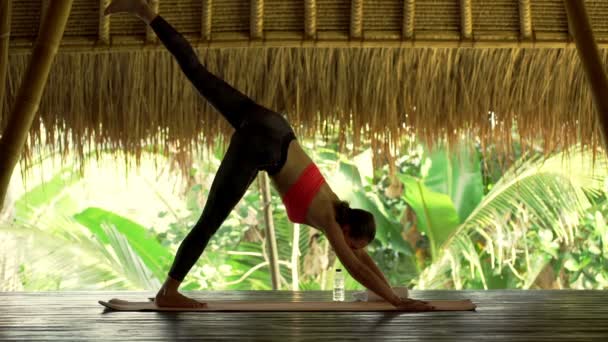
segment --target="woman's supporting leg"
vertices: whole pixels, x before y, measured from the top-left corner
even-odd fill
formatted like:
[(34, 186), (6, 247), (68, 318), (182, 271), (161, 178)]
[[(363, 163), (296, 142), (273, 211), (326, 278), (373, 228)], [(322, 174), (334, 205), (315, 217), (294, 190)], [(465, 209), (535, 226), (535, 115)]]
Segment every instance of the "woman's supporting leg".
[(171, 278), (181, 282), (189, 271), (199, 258), (209, 241), (232, 210), (242, 197), (258, 173), (259, 161), (255, 159), (256, 152), (252, 151), (246, 135), (236, 132), (233, 136), (228, 149), (215, 176), (202, 214), (198, 221), (183, 241), (178, 249), (177, 253), (169, 274)]

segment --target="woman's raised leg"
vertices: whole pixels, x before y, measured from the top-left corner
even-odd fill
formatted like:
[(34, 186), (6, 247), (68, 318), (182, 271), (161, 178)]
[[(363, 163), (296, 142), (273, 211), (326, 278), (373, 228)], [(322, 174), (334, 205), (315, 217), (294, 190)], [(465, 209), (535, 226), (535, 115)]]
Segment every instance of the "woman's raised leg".
[(128, 12), (139, 17), (151, 27), (168, 50), (175, 58), (185, 75), (197, 89), (229, 122), (236, 129), (241, 127), (246, 117), (261, 111), (269, 111), (230, 85), (207, 70), (200, 62), (193, 48), (184, 37), (159, 15), (153, 12), (145, 0), (115, 0), (108, 7), (104, 13), (109, 14), (123, 12)]

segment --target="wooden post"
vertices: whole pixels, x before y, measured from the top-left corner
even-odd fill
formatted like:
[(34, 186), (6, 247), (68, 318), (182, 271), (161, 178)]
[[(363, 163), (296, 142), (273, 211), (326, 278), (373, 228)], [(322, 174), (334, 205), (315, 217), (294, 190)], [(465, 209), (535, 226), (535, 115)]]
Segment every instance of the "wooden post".
[(350, 37), (353, 38), (358, 39), (362, 38), (363, 18), (363, 0), (351, 0), (351, 6), (350, 29)]
[(5, 131), (0, 140), (0, 205), (4, 206), (4, 201), (13, 170), (19, 160), (32, 123), (37, 111), (44, 88), (55, 56), (62, 38), (72, 5), (72, 0), (52, 0), (45, 15), (42, 19), (40, 34), (35, 43), (24, 79), (17, 95), (15, 103)]
[(110, 43), (110, 16), (107, 16), (103, 13), (110, 3), (110, 0), (99, 0), (99, 17), (98, 38), (100, 43), (107, 45)]
[[(6, 78), (8, 67), (8, 53), (10, 36), (11, 22), (11, 0), (0, 0), (0, 114), (2, 113), (3, 109), (5, 89), (7, 80)], [(1, 209), (1, 202), (0, 207)]]
[(250, 0), (250, 37), (253, 39), (262, 39), (264, 26), (263, 20), (264, 14), (264, 0)]
[(291, 260), (291, 266), (292, 266), (291, 270), (292, 276), (292, 291), (299, 291), (299, 280), (298, 271), (300, 250), (299, 249), (300, 225), (301, 224), (295, 223), (293, 227), (292, 251)]
[(312, 40), (316, 39), (316, 33), (317, 27), (316, 23), (317, 15), (316, 0), (305, 0), (304, 7), (305, 5), (305, 39)]
[(595, 39), (594, 38), (590, 22), (585, 7), (584, 1), (578, 0), (564, 0), (570, 28), (576, 43), (578, 54), (580, 58), (592, 91), (594, 101), (597, 111), (596, 119), (600, 127), (601, 137), (605, 148), (608, 153), (608, 147), (606, 138), (608, 137), (608, 81)]
[(202, 0), (201, 27), (201, 37), (203, 41), (211, 41), (212, 16), (212, 0)]
[[(158, 38), (157, 37), (153, 29), (148, 25), (146, 27), (146, 43), (150, 44), (154, 44), (156, 43)], [(159, 13), (159, 4), (160, 0), (148, 0), (148, 3), (150, 7), (154, 13)]]
[(273, 290), (279, 290), (279, 285), (280, 277), (278, 261), (278, 255), (275, 232), (272, 212), (270, 187), (268, 175), (264, 172), (259, 173), (258, 181), (262, 199), (264, 215), (266, 226), (266, 238), (269, 255), (269, 260)]
[(415, 0), (404, 0), (404, 8), (403, 6), (404, 15), (402, 31), (402, 35), (403, 39), (409, 40), (413, 39), (414, 35), (415, 10)]
[(471, 0), (460, 0), (461, 18), (461, 26), (462, 38), (468, 40), (472, 39), (472, 7)]
[(527, 40), (532, 40), (532, 24), (531, 5), (530, 0), (519, 0), (520, 27), (520, 34), (522, 39)]

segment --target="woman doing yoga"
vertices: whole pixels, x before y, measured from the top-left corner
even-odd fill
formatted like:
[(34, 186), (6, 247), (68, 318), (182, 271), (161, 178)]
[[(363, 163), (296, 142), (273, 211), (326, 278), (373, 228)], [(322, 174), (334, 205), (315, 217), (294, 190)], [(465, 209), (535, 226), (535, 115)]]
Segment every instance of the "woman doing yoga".
[(152, 10), (144, 0), (114, 0), (106, 10), (106, 14), (125, 12), (135, 15), (149, 25), (174, 57), (184, 73), (196, 88), (228, 121), (235, 129), (228, 148), (211, 186), (202, 215), (180, 245), (167, 278), (154, 300), (158, 306), (183, 307), (203, 307), (207, 305), (187, 297), (178, 292), (179, 285), (201, 255), (209, 240), (242, 197), (260, 170), (267, 171), (284, 202), (290, 220), (311, 226), (323, 231), (343, 265), (356, 280), (392, 304), (405, 310), (423, 311), (433, 309), (426, 302), (403, 298), (394, 293), (387, 280), (364, 249), (375, 237), (375, 225), (373, 215), (363, 210), (350, 208), (346, 202), (341, 201), (325, 181), (319, 170), (298, 143), (290, 125), (283, 116), (258, 104), (211, 73), (202, 65), (190, 44), (169, 24)]

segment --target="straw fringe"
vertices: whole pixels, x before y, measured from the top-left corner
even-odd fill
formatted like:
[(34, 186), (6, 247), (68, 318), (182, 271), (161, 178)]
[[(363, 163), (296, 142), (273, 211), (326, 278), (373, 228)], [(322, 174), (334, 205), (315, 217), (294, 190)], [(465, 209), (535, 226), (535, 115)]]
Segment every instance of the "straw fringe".
[[(597, 133), (591, 94), (575, 50), (571, 49), (300, 49), (287, 48), (266, 49), (207, 49), (200, 52), (201, 61), (212, 71), (266, 107), (285, 113), (299, 135), (307, 137), (323, 137), (331, 133), (330, 127), (342, 132), (352, 131), (355, 146), (364, 141), (371, 141), (375, 152), (388, 158), (399, 146), (399, 138), (415, 132), (428, 142), (442, 137), (452, 141), (465, 132), (478, 136), (483, 146), (494, 144), (507, 154), (512, 130), (516, 125), (526, 146), (539, 137), (543, 138), (543, 148), (549, 151), (579, 142), (596, 145)], [(138, 156), (145, 143), (161, 150), (178, 146), (185, 152), (202, 144), (209, 146), (218, 139), (226, 139), (233, 130), (188, 82), (170, 55), (163, 51), (141, 51), (107, 54), (58, 54), (40, 106), (38, 118), (31, 131), (33, 147), (44, 133), (47, 140), (63, 151), (73, 150), (82, 155), (92, 149), (118, 149)], [(20, 54), (10, 56), (5, 103), (0, 122), (4, 128), (29, 57)], [(603, 61), (608, 62), (606, 51), (601, 51)]]

